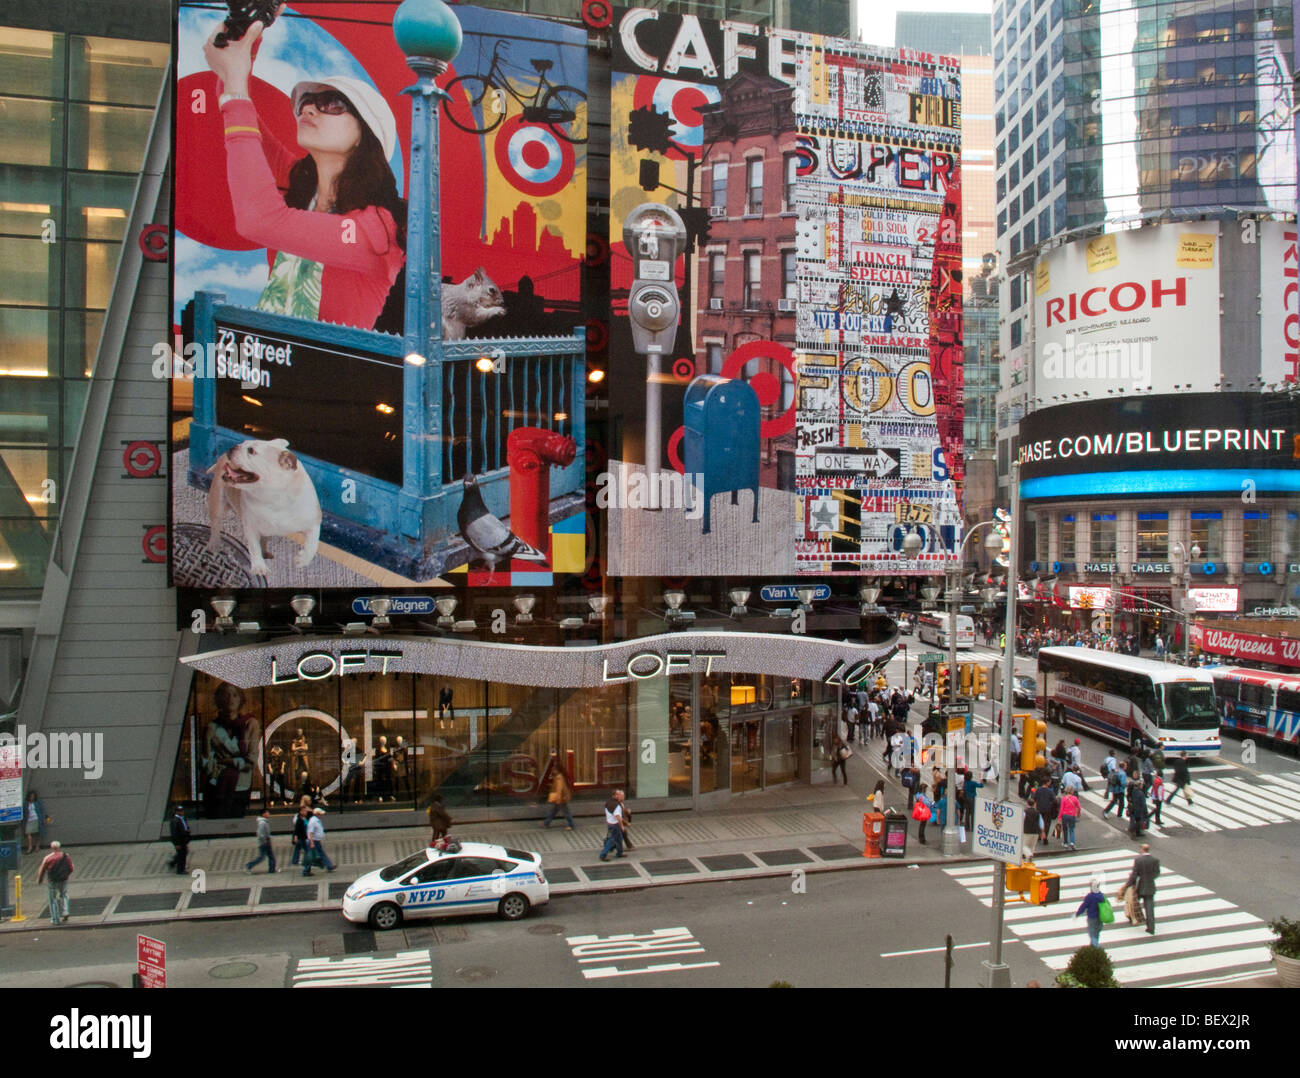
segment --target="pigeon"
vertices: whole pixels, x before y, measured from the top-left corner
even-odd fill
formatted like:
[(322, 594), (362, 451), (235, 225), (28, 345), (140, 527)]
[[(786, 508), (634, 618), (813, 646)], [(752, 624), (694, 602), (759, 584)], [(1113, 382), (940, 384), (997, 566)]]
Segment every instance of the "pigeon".
[(547, 556), (516, 536), (504, 522), (489, 511), (482, 498), (477, 478), (472, 474), (466, 474), (464, 481), (464, 496), (458, 511), (458, 524), (461, 533), (470, 547), (487, 566), (490, 574), (494, 573), (499, 563), (503, 563), (508, 567), (512, 559), (545, 562)]

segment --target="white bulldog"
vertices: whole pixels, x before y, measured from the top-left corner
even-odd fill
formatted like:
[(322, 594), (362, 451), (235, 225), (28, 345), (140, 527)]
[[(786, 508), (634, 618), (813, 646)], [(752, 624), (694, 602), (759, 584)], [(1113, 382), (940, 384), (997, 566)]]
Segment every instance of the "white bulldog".
[(277, 439), (270, 441), (247, 440), (221, 455), (210, 470), (213, 476), (208, 496), (210, 527), (209, 551), (219, 547), (221, 521), (227, 502), (239, 520), (250, 554), (250, 568), (254, 574), (267, 575), (266, 557), (271, 557), (269, 536), (301, 535), (302, 548), (295, 560), (295, 567), (305, 569), (316, 556), (322, 519), (322, 513), (313, 483), (295, 455), (287, 450), (287, 440)]

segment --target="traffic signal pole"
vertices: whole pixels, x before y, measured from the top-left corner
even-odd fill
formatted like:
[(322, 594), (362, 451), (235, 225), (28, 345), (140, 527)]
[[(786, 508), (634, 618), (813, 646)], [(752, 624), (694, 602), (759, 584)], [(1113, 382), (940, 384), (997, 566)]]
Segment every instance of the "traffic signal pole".
[[(1011, 531), (1007, 585), (1006, 615), (1002, 686), (1002, 718), (1000, 726), (997, 795), (998, 803), (1007, 800), (1010, 765), (1010, 738), (1013, 722), (1013, 693), (1016, 609), (1021, 528), (1019, 494), (1018, 465), (1013, 460), (1010, 475), (1011, 499)], [(1006, 866), (1003, 861), (994, 861), (991, 937), (992, 956), (985, 963), (986, 986), (992, 988), (1010, 988), (1011, 984), (1009, 967), (1003, 962), (1002, 943), (1005, 914)]]

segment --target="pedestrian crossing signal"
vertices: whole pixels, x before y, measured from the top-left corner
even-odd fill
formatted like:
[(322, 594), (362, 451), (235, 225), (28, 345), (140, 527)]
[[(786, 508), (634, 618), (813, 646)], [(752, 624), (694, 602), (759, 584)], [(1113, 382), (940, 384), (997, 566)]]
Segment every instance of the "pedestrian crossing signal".
[(1058, 901), (1060, 896), (1060, 875), (1037, 868), (1030, 861), (1018, 866), (1008, 866), (1006, 870), (1006, 889), (1020, 894), (1021, 900), (1036, 905), (1046, 905)]
[(1046, 905), (1058, 901), (1060, 896), (1060, 880), (1058, 874), (1048, 873), (1039, 873), (1035, 881), (1031, 894), (1031, 903), (1038, 905)]

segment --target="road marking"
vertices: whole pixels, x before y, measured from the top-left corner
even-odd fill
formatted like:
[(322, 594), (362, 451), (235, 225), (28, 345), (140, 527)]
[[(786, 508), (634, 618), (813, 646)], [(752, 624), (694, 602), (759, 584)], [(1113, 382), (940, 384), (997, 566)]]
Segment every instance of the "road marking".
[(433, 988), (430, 951), (426, 950), (400, 952), (390, 957), (365, 956), (310, 958), (300, 959), (294, 974), (292, 988), (377, 986)]
[[(1113, 963), (1115, 977), (1121, 984), (1154, 987), (1185, 984), (1189, 976), (1226, 971), (1208, 981), (1255, 977), (1271, 972), (1271, 954), (1265, 945), (1273, 936), (1262, 920), (1179, 873), (1165, 872), (1158, 879), (1155, 906), (1157, 933), (1149, 936), (1143, 924), (1123, 924), (1123, 908), (1113, 895), (1128, 876), (1135, 855), (1131, 849), (1115, 849), (1057, 858), (1042, 864), (1060, 876), (1061, 904), (1044, 907), (1016, 903), (1007, 907), (1005, 925), (1053, 971), (1063, 970), (1076, 950), (1087, 943), (1086, 922), (1073, 913), (1089, 889), (1092, 876), (1103, 875), (1103, 891), (1110, 897), (1117, 916), (1116, 922), (1103, 928), (1100, 942)], [(988, 908), (992, 906), (992, 887), (987, 866), (945, 868), (945, 872)]]
[[(1283, 776), (1260, 776), (1260, 782), (1244, 776), (1239, 768), (1224, 767), (1235, 775), (1196, 779), (1186, 788), (1193, 798), (1193, 804), (1189, 806), (1181, 792), (1172, 800), (1161, 805), (1162, 824), (1147, 827), (1152, 834), (1162, 837), (1172, 828), (1186, 827), (1202, 833), (1264, 826), (1291, 821), (1300, 821), (1300, 788), (1290, 786), (1287, 781), (1275, 782)], [(1083, 794), (1083, 800), (1094, 806), (1104, 807), (1109, 797), (1094, 789)], [(1149, 800), (1149, 818), (1153, 818), (1152, 807)]]
[[(565, 938), (572, 954), (581, 967), (594, 962), (632, 963), (685, 954), (703, 954), (706, 950), (685, 926), (653, 930), (646, 934), (625, 933), (608, 936), (584, 935)], [(675, 972), (719, 966), (720, 962), (708, 961), (697, 963), (674, 963), (637, 966), (608, 965), (581, 969), (585, 979), (596, 979), (652, 973)]]
[[(879, 956), (883, 958), (946, 952), (947, 948), (945, 946), (894, 952), (883, 953)], [(982, 941), (977, 943), (970, 943), (954, 945), (953, 950), (957, 950), (989, 946), (989, 941)], [(1019, 942), (1015, 937), (1002, 940), (1004, 944), (1009, 944)]]

